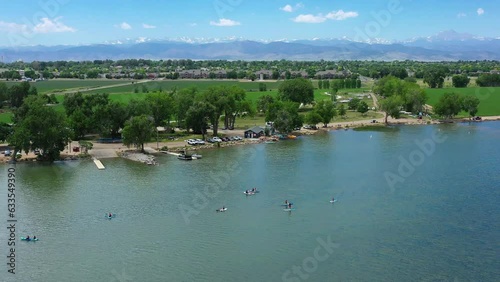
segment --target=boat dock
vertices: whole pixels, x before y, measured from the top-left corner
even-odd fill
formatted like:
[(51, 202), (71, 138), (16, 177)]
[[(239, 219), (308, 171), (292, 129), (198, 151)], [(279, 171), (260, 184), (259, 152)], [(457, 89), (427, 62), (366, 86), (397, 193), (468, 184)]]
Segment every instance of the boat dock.
[(101, 161), (95, 158), (93, 160), (99, 170), (101, 170), (105, 169), (105, 168)]

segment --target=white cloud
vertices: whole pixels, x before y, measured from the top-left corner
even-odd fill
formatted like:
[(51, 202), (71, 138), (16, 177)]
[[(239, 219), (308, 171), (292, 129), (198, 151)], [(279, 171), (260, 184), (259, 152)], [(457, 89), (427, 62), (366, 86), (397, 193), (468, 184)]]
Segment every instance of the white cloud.
[(210, 25), (219, 26), (225, 26), (223, 27), (234, 26), (241, 25), (241, 23), (239, 22), (228, 19), (222, 18), (221, 20), (220, 18), (218, 22), (210, 21)]
[(148, 29), (155, 29), (156, 27), (156, 26), (143, 23), (143, 25), (142, 23), (143, 28)]
[(357, 12), (350, 11), (346, 12), (342, 10), (337, 10), (339, 11), (333, 11), (325, 15), (321, 14), (316, 15), (308, 14), (302, 14), (292, 19), (294, 22), (301, 23), (322, 23), (326, 21), (327, 20), (335, 20), (339, 21), (358, 16)]
[(14, 23), (0, 21), (0, 31), (4, 31), (14, 33), (21, 33), (29, 31), (27, 25)]
[(459, 18), (466, 17), (467, 16), (466, 13), (461, 12), (457, 14), (458, 19)]
[(193, 27), (197, 26), (197, 23), (190, 23), (189, 26)]
[(127, 30), (132, 29), (131, 25), (127, 24), (129, 23), (123, 22), (121, 24), (117, 25), (114, 26), (120, 28), (122, 28), (120, 29)]
[(316, 16), (311, 14), (302, 14), (293, 19), (294, 22), (301, 23), (321, 23), (327, 20), (326, 19), (324, 16), (320, 15), (322, 14)]
[(285, 5), (285, 6), (280, 8), (280, 10), (287, 12), (293, 12), (297, 10), (298, 9), (303, 7), (303, 4), (301, 3), (296, 4), (295, 6), (291, 6), (290, 4)]
[(147, 41), (148, 41), (150, 40), (146, 37), (140, 37), (136, 39), (135, 42), (138, 43), (143, 43)]
[(345, 19), (358, 16), (358, 14), (359, 13), (350, 11), (348, 12), (344, 12), (343, 10), (339, 10), (337, 11), (333, 11), (327, 14), (326, 17), (327, 19), (336, 20), (345, 20)]
[(48, 33), (69, 32), (74, 32), (77, 30), (75, 29), (67, 26), (61, 22), (60, 21), (60, 16), (59, 18), (55, 18), (52, 20), (48, 18), (41, 18), (41, 22), (34, 26), (33, 31), (36, 33)]
[(279, 9), (286, 12), (293, 12), (293, 7), (290, 5), (288, 4), (283, 7)]
[(484, 15), (485, 10), (484, 12), (484, 9), (480, 8), (477, 9), (477, 13), (480, 17), (483, 13)]

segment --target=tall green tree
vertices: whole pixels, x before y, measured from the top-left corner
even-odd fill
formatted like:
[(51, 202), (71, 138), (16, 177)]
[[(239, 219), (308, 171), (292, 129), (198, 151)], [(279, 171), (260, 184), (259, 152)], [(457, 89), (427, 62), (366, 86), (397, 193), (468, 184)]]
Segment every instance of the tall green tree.
[(174, 101), (175, 114), (177, 121), (179, 127), (185, 127), (185, 121), (187, 113), (189, 109), (193, 104), (195, 100), (195, 97), (199, 95), (199, 90), (195, 87), (191, 87), (189, 88), (185, 88), (178, 91), (173, 95)]
[(380, 107), (381, 111), (385, 112), (385, 123), (388, 124), (388, 116), (390, 116), (396, 119), (400, 117), (400, 112), (404, 102), (403, 101), (400, 95), (395, 95), (386, 98), (380, 101)]
[(154, 131), (154, 125), (152, 119), (144, 115), (141, 116), (133, 117), (125, 123), (122, 133), (123, 141), (124, 145), (128, 146), (133, 145), (137, 148), (141, 148), (141, 152), (144, 152), (144, 143), (150, 140), (153, 135)]
[(478, 110), (478, 107), (480, 103), (480, 99), (474, 96), (468, 95), (464, 97), (462, 101), (462, 109), (467, 112), (468, 112), (471, 117), (474, 117), (476, 114)]
[(198, 101), (191, 106), (187, 112), (186, 117), (186, 123), (187, 127), (192, 129), (196, 133), (201, 133), (204, 140), (207, 132), (208, 123), (213, 117), (214, 113), (216, 110), (215, 106), (207, 102), (203, 101)]
[(316, 112), (321, 118), (320, 122), (321, 121), (324, 125), (324, 127), (327, 127), (328, 123), (330, 123), (334, 116), (338, 115), (337, 114), (334, 103), (332, 101), (328, 100), (320, 100), (314, 107), (314, 112)]
[(452, 78), (452, 83), (453, 87), (460, 88), (466, 88), (470, 81), (470, 78), (465, 74), (461, 74), (463, 75), (454, 75)]
[(310, 125), (315, 125), (319, 123), (323, 120), (320, 114), (314, 110), (307, 113), (304, 120), (305, 122), (306, 123)]
[(5, 82), (0, 82), (0, 107), (2, 106), (1, 104), (9, 98), (8, 93), (8, 88)]
[(154, 122), (155, 126), (161, 126), (170, 123), (170, 119), (174, 112), (174, 99), (168, 93), (160, 92), (156, 92), (147, 94), (145, 99), (151, 112)]
[(36, 96), (28, 96), (25, 100), (21, 107), (16, 110), (15, 115), (15, 124), (13, 128), (13, 133), (8, 139), (11, 144), (15, 146), (15, 151), (22, 150), (28, 153), (30, 150), (39, 149), (41, 152), (39, 159), (46, 161), (53, 161), (59, 158), (61, 152), (68, 143), (70, 135), (70, 131), (67, 126), (65, 116), (51, 107), (46, 106), (43, 98)]
[(462, 100), (463, 98), (456, 93), (445, 93), (444, 95), (440, 97), (440, 98), (436, 104), (433, 109), (436, 114), (441, 116), (447, 119), (453, 118), (456, 115), (462, 110), (463, 106)]
[(279, 86), (278, 95), (279, 99), (286, 101), (290, 101), (298, 103), (309, 104), (313, 102), (314, 98), (314, 88), (311, 81), (303, 78), (296, 78), (294, 79), (288, 80), (284, 82)]
[(267, 94), (266, 95), (260, 96), (257, 100), (257, 109), (259, 112), (266, 113), (270, 104), (274, 103), (275, 100), (271, 95)]
[(368, 110), (369, 110), (368, 105), (365, 101), (360, 101), (358, 105), (357, 104), (357, 109), (355, 109), (363, 115), (365, 115)]

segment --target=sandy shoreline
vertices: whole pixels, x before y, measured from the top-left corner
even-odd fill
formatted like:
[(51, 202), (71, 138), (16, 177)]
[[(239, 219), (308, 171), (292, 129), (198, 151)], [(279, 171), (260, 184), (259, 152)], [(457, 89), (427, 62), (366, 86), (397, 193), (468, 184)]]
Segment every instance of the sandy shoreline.
[[(205, 145), (194, 146), (188, 145), (185, 141), (151, 142), (144, 144), (147, 154), (143, 154), (133, 147), (128, 147), (120, 143), (107, 144), (103, 143), (93, 143), (93, 149), (89, 151), (91, 156), (99, 158), (103, 158), (124, 157), (131, 160), (150, 164), (156, 164), (155, 159), (151, 155), (164, 153), (159, 151), (162, 147), (167, 146), (169, 151), (174, 152), (179, 152), (187, 149), (190, 152), (206, 149), (211, 149), (242, 145), (264, 143), (268, 138), (263, 138), (259, 139), (245, 139), (238, 141), (220, 142), (220, 146), (215, 143), (208, 143)], [(291, 134), (296, 135), (311, 135), (319, 132), (332, 130), (347, 129), (365, 126), (384, 126), (384, 118), (377, 118), (373, 124), (374, 119), (342, 122), (335, 122), (328, 124), (328, 127), (318, 126), (318, 130), (312, 130), (302, 129)], [(414, 125), (422, 125), (447, 123), (447, 121), (434, 120), (427, 118), (420, 120), (412, 118), (404, 118), (398, 119), (388, 118), (389, 124)], [(79, 145), (77, 141), (73, 141), (61, 154), (61, 159), (64, 160), (74, 159), (78, 157), (81, 152), (74, 152), (69, 149)], [(474, 121), (467, 119), (456, 119), (449, 121), (456, 123), (491, 121), (500, 121), (500, 116), (490, 116), (488, 117), (482, 117), (482, 121)], [(220, 130), (219, 132), (228, 136), (244, 136), (244, 130)], [(26, 155), (23, 151), (22, 157), (17, 161), (36, 161), (36, 155), (32, 152)], [(8, 163), (11, 158), (0, 154), (0, 162)]]

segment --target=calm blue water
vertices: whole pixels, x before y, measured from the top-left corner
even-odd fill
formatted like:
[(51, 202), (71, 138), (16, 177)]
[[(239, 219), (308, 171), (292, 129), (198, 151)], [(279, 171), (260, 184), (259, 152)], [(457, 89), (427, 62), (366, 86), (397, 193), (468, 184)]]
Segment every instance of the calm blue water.
[[(202, 160), (183, 162), (172, 156), (159, 156), (160, 166), (151, 167), (121, 159), (103, 160), (106, 170), (99, 172), (91, 161), (58, 163), (51, 166), (20, 164), (16, 165), (17, 236), (38, 235), (40, 242), (16, 242), (16, 275), (7, 273), (6, 258), (8, 248), (6, 228), (0, 229), (0, 254), (4, 261), (0, 270), (0, 281), (354, 281), (499, 281), (500, 273), (500, 194), (500, 122), (401, 127), (389, 132), (357, 131), (336, 131), (279, 143), (244, 146), (205, 151)], [(1, 222), (7, 227), (6, 173), (8, 166), (2, 166), (0, 197)], [(426, 155), (415, 142), (430, 141), (433, 135), (440, 138)], [(285, 213), (280, 205), (286, 198), (295, 204), (295, 211)], [(262, 191), (256, 196), (246, 196), (241, 192), (256, 186)], [(103, 216), (110, 210), (118, 216), (110, 221)], [(214, 210), (224, 205), (229, 208), (226, 213), (218, 213)], [(328, 203), (332, 196), (339, 200), (334, 204)]]

